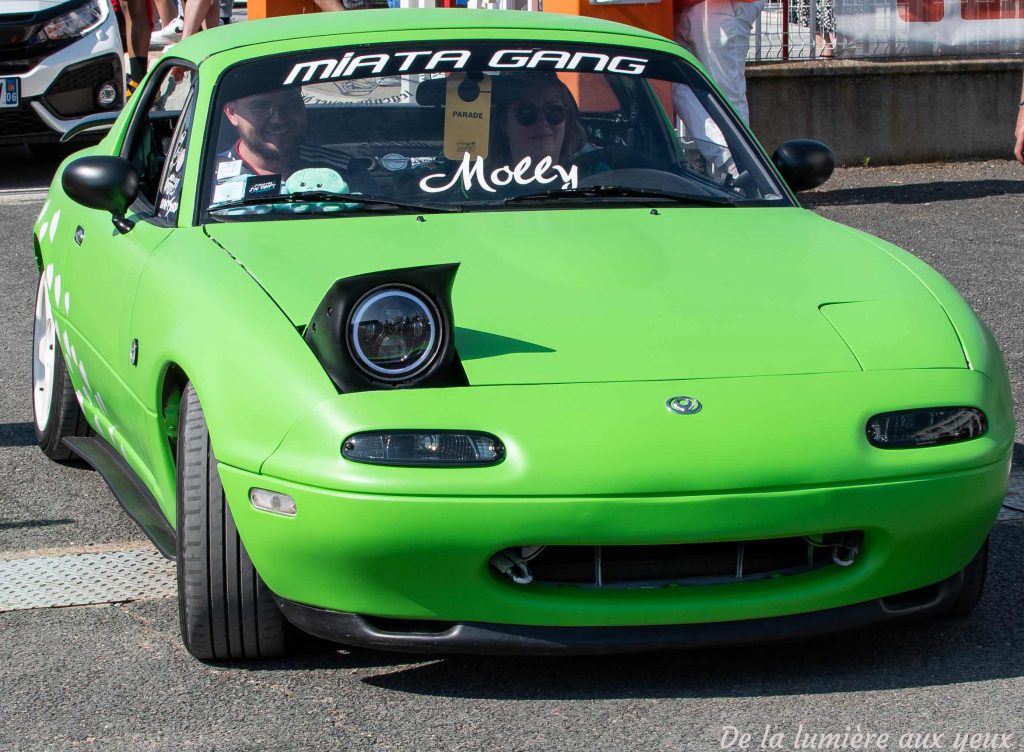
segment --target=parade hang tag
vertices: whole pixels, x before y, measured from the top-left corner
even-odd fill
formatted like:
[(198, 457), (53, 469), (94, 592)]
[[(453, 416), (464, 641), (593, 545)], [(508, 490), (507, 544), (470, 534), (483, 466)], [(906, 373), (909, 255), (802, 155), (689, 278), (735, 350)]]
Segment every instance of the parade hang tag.
[(487, 158), (489, 145), (492, 80), (488, 75), (480, 73), (455, 73), (448, 76), (446, 90), (444, 140), (444, 155), (450, 160), (462, 160), (466, 153), (473, 159), (477, 157)]

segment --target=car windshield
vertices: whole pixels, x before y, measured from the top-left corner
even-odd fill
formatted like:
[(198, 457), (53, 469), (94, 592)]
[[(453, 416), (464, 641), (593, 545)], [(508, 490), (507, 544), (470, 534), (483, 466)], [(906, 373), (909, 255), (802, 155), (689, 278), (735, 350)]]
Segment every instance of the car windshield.
[(232, 67), (218, 82), (203, 188), (204, 205), (213, 221), (279, 217), (404, 212), (511, 210), (551, 206), (582, 208), (641, 204), (721, 207), (789, 205), (791, 201), (728, 107), (691, 65), (677, 57), (636, 48), (518, 42), (375, 45), (323, 50), (264, 58)]

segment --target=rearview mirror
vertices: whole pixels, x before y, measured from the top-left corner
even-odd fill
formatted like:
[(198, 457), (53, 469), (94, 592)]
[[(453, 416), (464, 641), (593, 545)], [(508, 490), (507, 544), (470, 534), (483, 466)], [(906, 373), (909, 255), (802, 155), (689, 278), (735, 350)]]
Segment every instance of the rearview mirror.
[(834, 170), (835, 164), (833, 153), (825, 144), (810, 139), (796, 139), (786, 141), (777, 148), (772, 157), (773, 162), (791, 189), (795, 192), (807, 190), (820, 186), (829, 178)]
[(132, 165), (128, 160), (119, 157), (105, 156), (87, 156), (71, 162), (62, 175), (61, 183), (64, 191), (74, 201), (89, 208), (110, 212), (114, 226), (122, 233), (130, 232), (134, 224), (125, 218), (125, 213), (137, 197), (139, 186), (139, 178)]

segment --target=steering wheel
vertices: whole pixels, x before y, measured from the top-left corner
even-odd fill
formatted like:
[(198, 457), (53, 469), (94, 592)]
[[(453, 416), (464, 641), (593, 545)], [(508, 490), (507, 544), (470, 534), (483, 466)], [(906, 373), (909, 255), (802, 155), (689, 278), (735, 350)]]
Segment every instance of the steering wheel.
[(716, 194), (696, 181), (674, 172), (656, 169), (631, 167), (594, 173), (579, 180), (578, 188), (586, 188), (601, 185), (620, 185), (633, 188), (684, 194), (712, 196)]
[(603, 164), (609, 169), (614, 169), (629, 166), (639, 166), (645, 162), (642, 156), (633, 150), (622, 146), (611, 146), (598, 148), (580, 153), (572, 160), (572, 164), (579, 168), (583, 172)]

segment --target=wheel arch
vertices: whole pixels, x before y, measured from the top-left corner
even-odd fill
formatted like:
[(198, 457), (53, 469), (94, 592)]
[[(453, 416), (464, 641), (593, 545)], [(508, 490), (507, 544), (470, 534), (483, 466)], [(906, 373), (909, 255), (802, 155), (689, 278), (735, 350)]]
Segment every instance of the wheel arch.
[(166, 438), (167, 449), (170, 455), (171, 463), (177, 466), (177, 447), (178, 421), (181, 398), (186, 385), (190, 380), (185, 370), (177, 363), (173, 361), (165, 364), (160, 381), (157, 416), (161, 426), (161, 431)]

